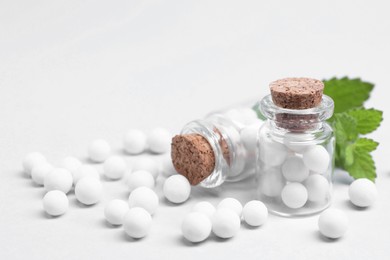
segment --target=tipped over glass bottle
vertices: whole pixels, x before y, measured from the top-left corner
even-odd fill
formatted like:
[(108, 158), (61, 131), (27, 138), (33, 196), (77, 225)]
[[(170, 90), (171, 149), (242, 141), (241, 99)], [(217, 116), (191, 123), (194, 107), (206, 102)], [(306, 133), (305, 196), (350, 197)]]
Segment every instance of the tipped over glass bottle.
[(334, 164), (334, 149), (335, 141), (332, 129), (326, 121), (333, 115), (334, 102), (330, 97), (322, 95), (323, 85), (321, 81), (305, 78), (288, 78), (271, 83), (271, 94), (263, 98), (259, 105), (259, 110), (268, 119), (261, 128), (258, 135), (258, 149), (256, 165), (257, 169), (258, 193), (258, 198), (266, 204), (270, 212), (283, 216), (303, 216), (318, 213), (330, 206), (331, 201), (332, 175)]
[(198, 185), (208, 188), (213, 188), (219, 186), (226, 181), (239, 181), (254, 175), (256, 169), (255, 165), (256, 161), (256, 140), (259, 129), (263, 122), (258, 117), (256, 113), (250, 106), (246, 106), (210, 114), (204, 119), (193, 121), (184, 126), (180, 134), (174, 137), (172, 141), (172, 148), (171, 153), (174, 166), (177, 171), (188, 179), (192, 185)]

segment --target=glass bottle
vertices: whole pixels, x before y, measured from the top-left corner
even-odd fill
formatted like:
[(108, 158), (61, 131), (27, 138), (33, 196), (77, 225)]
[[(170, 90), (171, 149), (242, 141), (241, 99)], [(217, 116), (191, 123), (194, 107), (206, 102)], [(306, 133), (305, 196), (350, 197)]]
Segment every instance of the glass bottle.
[(211, 148), (214, 155), (215, 162), (209, 175), (200, 182), (199, 185), (206, 188), (213, 188), (219, 186), (226, 181), (235, 182), (255, 175), (256, 169), (256, 140), (259, 129), (263, 122), (259, 119), (255, 111), (248, 106), (212, 113), (203, 119), (193, 121), (184, 126), (180, 134), (181, 136), (192, 135), (200, 135), (207, 141)]
[(272, 96), (268, 95), (262, 99), (258, 106), (259, 110), (267, 119), (259, 131), (257, 143), (257, 156), (256, 163), (258, 195), (258, 199), (264, 202), (270, 212), (283, 216), (301, 216), (315, 214), (329, 207), (331, 202), (332, 176), (334, 165), (334, 149), (335, 141), (332, 129), (326, 121), (333, 115), (334, 102), (330, 97), (323, 95), (321, 102), (318, 106), (307, 109), (287, 109), (276, 106), (273, 101)]

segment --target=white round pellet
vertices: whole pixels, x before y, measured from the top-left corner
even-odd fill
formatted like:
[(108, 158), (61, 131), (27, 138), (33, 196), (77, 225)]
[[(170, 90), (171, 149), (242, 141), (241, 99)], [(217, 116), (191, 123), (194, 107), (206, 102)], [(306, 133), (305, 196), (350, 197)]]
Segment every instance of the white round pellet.
[(164, 195), (170, 202), (175, 203), (183, 203), (189, 198), (191, 190), (191, 186), (187, 178), (181, 175), (173, 175), (166, 179), (163, 186), (163, 191)]
[(29, 176), (31, 176), (31, 172), (34, 167), (47, 162), (46, 158), (40, 153), (38, 152), (34, 152), (25, 156), (22, 163), (25, 173)]
[(257, 121), (258, 120), (257, 113), (251, 108), (240, 108), (238, 110), (240, 114), (240, 122), (245, 125), (248, 125), (253, 123)]
[(134, 162), (133, 166), (132, 171), (144, 170), (150, 172), (153, 176), (156, 179), (158, 176), (159, 172), (159, 168), (157, 162), (153, 159), (149, 157), (140, 157), (142, 158), (137, 158)]
[(322, 213), (319, 217), (318, 222), (318, 226), (321, 233), (323, 235), (326, 237), (334, 239), (339, 238), (345, 234), (348, 228), (348, 224), (349, 224), (348, 218), (345, 213), (340, 210), (336, 209), (328, 209)]
[(325, 201), (325, 200), (329, 194), (330, 190), (330, 186), (328, 180), (323, 176), (319, 174), (314, 174), (309, 176), (305, 182), (305, 186), (307, 190), (308, 194), (308, 200), (314, 202), (318, 202)]
[(163, 128), (155, 128), (149, 133), (147, 141), (149, 146), (150, 151), (154, 152), (155, 153), (164, 153), (169, 151), (170, 149), (171, 141), (172, 137), (171, 133), (167, 130)]
[(283, 202), (287, 207), (295, 209), (300, 208), (304, 206), (308, 198), (308, 193), (305, 187), (305, 186), (300, 183), (289, 183), (284, 187), (282, 191), (281, 196)]
[(316, 146), (311, 147), (304, 152), (303, 155), (303, 161), (306, 166), (311, 170), (315, 172), (322, 173), (324, 173), (328, 168), (330, 162), (330, 158), (329, 154), (325, 148), (323, 146), (319, 145), (314, 145)]
[(73, 182), (75, 186), (79, 180), (86, 177), (92, 177), (97, 179), (100, 180), (100, 176), (98, 172), (93, 166), (84, 164), (85, 165), (81, 165), (74, 173), (73, 171)]
[(149, 212), (152, 216), (154, 214), (159, 204), (159, 200), (157, 195), (156, 194), (152, 189), (145, 187), (141, 187), (137, 188), (131, 192), (128, 201), (130, 209), (131, 208), (135, 207), (139, 207), (143, 208)]
[(108, 158), (111, 152), (111, 148), (109, 144), (106, 140), (102, 139), (96, 139), (89, 144), (88, 149), (88, 155), (91, 160), (98, 163), (103, 162)]
[(216, 210), (216, 212), (212, 218), (212, 230), (215, 235), (221, 238), (230, 238), (237, 234), (238, 230), (239, 232), (241, 222), (240, 219), (236, 213), (230, 209), (226, 208), (221, 208)]
[(145, 133), (141, 131), (136, 129), (132, 129), (127, 132), (124, 137), (124, 149), (127, 153), (132, 154), (139, 154), (143, 152), (146, 148), (147, 142), (147, 137)]
[(257, 137), (259, 129), (259, 126), (255, 125), (251, 125), (244, 128), (240, 131), (241, 140), (245, 147), (249, 152), (254, 152), (256, 151), (257, 143)]
[(48, 163), (43, 163), (35, 166), (33, 168), (31, 172), (31, 176), (33, 181), (37, 184), (39, 185), (43, 185), (44, 183), (45, 176), (52, 170), (55, 168), (50, 164)]
[(252, 200), (245, 204), (242, 215), (243, 215), (243, 218), (248, 225), (253, 226), (258, 226), (262, 225), (266, 222), (268, 215), (268, 210), (266, 206), (265, 206), (263, 202), (256, 200)]
[(104, 214), (106, 219), (110, 224), (115, 225), (122, 225), (125, 214), (129, 211), (129, 207), (127, 202), (119, 199), (115, 199), (111, 201), (105, 206), (104, 210)]
[(349, 190), (349, 197), (351, 202), (355, 205), (359, 207), (368, 207), (372, 205), (375, 201), (378, 195), (378, 193), (375, 184), (371, 181), (367, 179), (361, 178), (363, 179), (358, 179), (356, 180), (350, 185)]
[(273, 197), (280, 196), (282, 190), (285, 182), (281, 172), (280, 167), (274, 167), (265, 171), (263, 178), (262, 176), (261, 185), (261, 192), (265, 195), (269, 197)]
[(188, 240), (191, 242), (196, 243), (206, 240), (209, 236), (211, 232), (212, 228), (212, 224), (210, 219), (205, 214), (198, 212), (192, 212), (188, 214), (187, 214), (184, 219), (181, 226), (183, 236)]
[(60, 164), (60, 167), (68, 170), (72, 175), (81, 167), (82, 163), (79, 159), (78, 159), (74, 157), (70, 156), (63, 159)]
[(217, 209), (226, 208), (230, 209), (231, 210), (236, 213), (240, 218), (242, 213), (243, 208), (242, 205), (237, 199), (233, 198), (225, 198), (217, 205)]
[(152, 189), (153, 189), (155, 185), (155, 181), (151, 173), (147, 171), (141, 170), (139, 170), (128, 174), (126, 180), (127, 184), (129, 188), (130, 192), (140, 187), (146, 187)]
[(56, 216), (63, 215), (68, 210), (69, 206), (69, 201), (65, 193), (61, 191), (57, 190), (53, 190), (46, 193), (43, 199), (43, 207), (46, 213), (52, 216)]
[(215, 207), (209, 202), (205, 201), (201, 201), (201, 202), (196, 203), (192, 209), (193, 212), (198, 212), (202, 213), (206, 215), (211, 219), (214, 214), (216, 211)]
[(110, 179), (115, 180), (122, 178), (126, 170), (127, 166), (126, 162), (125, 161), (122, 157), (118, 156), (111, 156), (104, 162), (103, 167), (103, 172), (106, 177)]
[(162, 167), (161, 171), (164, 177), (168, 177), (177, 174), (177, 172), (174, 167), (172, 161), (171, 156), (169, 155), (167, 156), (163, 156), (163, 158), (161, 160), (161, 169)]
[(95, 204), (100, 201), (103, 192), (103, 188), (102, 184), (99, 179), (97, 179), (93, 177), (84, 177), (78, 181), (75, 187), (75, 195), (78, 201), (82, 203), (82, 204), (89, 205)]
[(282, 144), (268, 139), (261, 142), (260, 153), (260, 158), (264, 164), (268, 165), (269, 167), (273, 167), (281, 165), (286, 159), (288, 154), (287, 148)]
[(286, 133), (283, 141), (286, 146), (287, 147), (294, 152), (302, 154), (302, 153), (313, 146), (314, 145), (309, 143), (306, 141), (312, 138), (311, 134), (297, 133)]
[(123, 221), (123, 226), (126, 233), (128, 235), (133, 238), (140, 238), (145, 237), (148, 233), (150, 229), (152, 222), (152, 218), (150, 214), (145, 209), (138, 207), (134, 207), (129, 210), (125, 215)]
[(67, 193), (71, 190), (73, 182), (73, 179), (71, 174), (68, 170), (61, 168), (55, 168), (46, 174), (46, 175), (44, 179), (44, 186), (47, 191), (55, 190), (59, 190), (65, 193)]
[(300, 157), (296, 156), (292, 156), (288, 158), (285, 161), (282, 166), (282, 171), (283, 175), (287, 181), (294, 182), (301, 182), (305, 180), (309, 175), (309, 170), (305, 165)]

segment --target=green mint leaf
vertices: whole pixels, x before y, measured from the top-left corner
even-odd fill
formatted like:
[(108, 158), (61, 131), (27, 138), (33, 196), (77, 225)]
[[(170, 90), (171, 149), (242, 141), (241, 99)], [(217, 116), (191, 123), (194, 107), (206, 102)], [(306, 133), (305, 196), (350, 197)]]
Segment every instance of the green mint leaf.
[(348, 76), (340, 79), (337, 78), (333, 78), (329, 80), (324, 80), (324, 84), (325, 86), (324, 90), (324, 94), (328, 95), (334, 100), (335, 104), (334, 112), (337, 113), (343, 112), (353, 108), (357, 108), (363, 106), (363, 104), (369, 97), (374, 85), (368, 82), (364, 82), (358, 78), (356, 79), (349, 79)]
[(348, 142), (348, 141), (352, 141), (354, 140), (358, 137), (357, 126), (357, 120), (353, 117), (346, 113), (340, 113), (334, 115), (333, 127), (335, 130), (336, 139), (339, 144), (344, 144)]
[(256, 113), (258, 118), (261, 120), (265, 121), (266, 119), (266, 118), (261, 112), (259, 108), (260, 106), (259, 107), (259, 102), (255, 104), (252, 108)]
[(345, 168), (353, 178), (357, 179), (360, 178), (366, 178), (374, 181), (376, 177), (376, 169), (375, 164), (371, 155), (370, 152), (376, 149), (378, 145), (378, 143), (371, 139), (365, 138), (358, 138), (355, 143), (350, 144), (346, 150), (350, 151), (352, 158), (345, 161)]
[(356, 119), (357, 125), (357, 130), (359, 134), (366, 134), (370, 133), (374, 131), (378, 128), (380, 124), (383, 119), (383, 112), (375, 109), (371, 109), (360, 108), (347, 111), (348, 115), (349, 115)]

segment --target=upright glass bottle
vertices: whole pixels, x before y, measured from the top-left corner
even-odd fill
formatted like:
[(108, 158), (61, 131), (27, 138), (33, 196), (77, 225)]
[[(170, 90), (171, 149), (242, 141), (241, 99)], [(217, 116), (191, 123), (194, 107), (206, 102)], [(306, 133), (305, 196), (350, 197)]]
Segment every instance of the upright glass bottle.
[(306, 109), (295, 109), (283, 108), (275, 104), (271, 95), (267, 95), (259, 104), (259, 109), (267, 119), (259, 131), (257, 142), (258, 146), (256, 166), (257, 170), (258, 192), (258, 198), (265, 203), (269, 211), (275, 214), (283, 216), (301, 216), (315, 214), (327, 208), (331, 202), (331, 191), (332, 185), (331, 178), (334, 166), (334, 149), (335, 141), (332, 129), (326, 121), (333, 115), (334, 101), (328, 96), (323, 96), (318, 106)]

